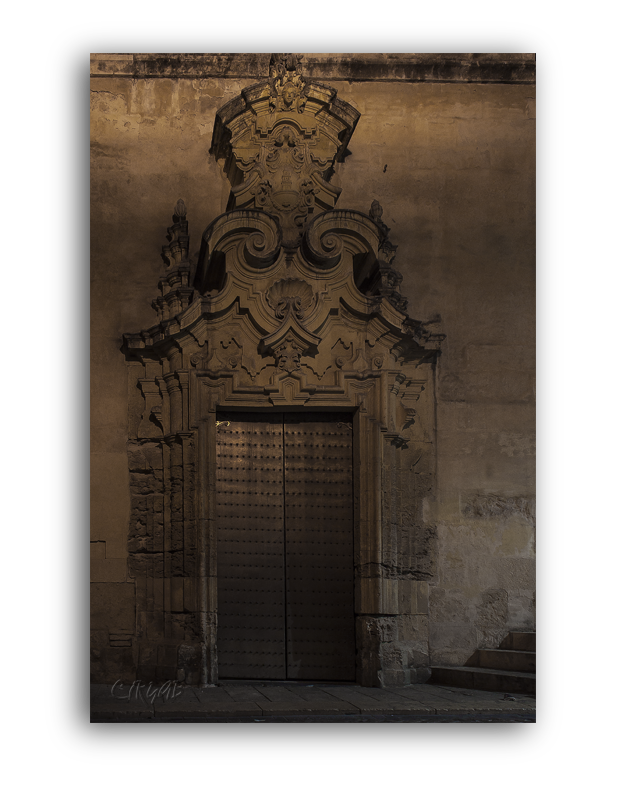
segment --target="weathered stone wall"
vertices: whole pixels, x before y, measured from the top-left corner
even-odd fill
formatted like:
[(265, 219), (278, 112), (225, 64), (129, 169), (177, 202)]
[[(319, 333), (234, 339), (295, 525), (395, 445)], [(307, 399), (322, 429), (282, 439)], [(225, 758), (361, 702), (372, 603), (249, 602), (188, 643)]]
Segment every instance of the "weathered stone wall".
[[(337, 206), (367, 212), (373, 198), (381, 203), (392, 241), (400, 246), (394, 265), (404, 276), (402, 291), (409, 299), (409, 315), (442, 323), (436, 328), (447, 335), (437, 369), (437, 494), (424, 500), (423, 524), (434, 525), (435, 560), (429, 591), (429, 650), (432, 663), (463, 664), (476, 647), (498, 641), (509, 629), (534, 626), (533, 370), (534, 362), (534, 92), (529, 54), (492, 55), (490, 60), (460, 59), (372, 57), (355, 71), (355, 59), (309, 57), (318, 78), (329, 83), (362, 114), (335, 180), (344, 189)], [(175, 200), (185, 198), (192, 256), (198, 252), (202, 230), (225, 209), (230, 187), (222, 169), (208, 153), (216, 110), (267, 71), (263, 59), (236, 61), (204, 59), (190, 63), (120, 56), (93, 60), (92, 92), (92, 549), (94, 678), (102, 682), (135, 674), (140, 651), (132, 639), (145, 599), (159, 594), (136, 591), (145, 499), (160, 498), (164, 508), (177, 508), (177, 492), (163, 492), (158, 462), (147, 475), (140, 459), (128, 470), (128, 422), (136, 428), (142, 414), (128, 407), (128, 375), (121, 349), (121, 333), (138, 331), (157, 319), (150, 305), (163, 267), (159, 254)], [(424, 655), (421, 608), (399, 631), (377, 626), (391, 653)], [(140, 660), (147, 677), (160, 661)], [(134, 558), (128, 565), (129, 535)]]
[(430, 647), (432, 664), (464, 664), (474, 648), (496, 645), (511, 628), (534, 628), (534, 457), (535, 453), (534, 394), (534, 301), (535, 87), (522, 85), (496, 85), (363, 83), (336, 87), (362, 114), (350, 145), (352, 154), (339, 169), (344, 190), (339, 205), (362, 208), (370, 198), (379, 199), (398, 251), (394, 265), (405, 276), (401, 291), (408, 297), (410, 314), (428, 321), (441, 317), (440, 330), (447, 335), (437, 368), (437, 500), (426, 504), (427, 518), (438, 525), (438, 566), (430, 590)]

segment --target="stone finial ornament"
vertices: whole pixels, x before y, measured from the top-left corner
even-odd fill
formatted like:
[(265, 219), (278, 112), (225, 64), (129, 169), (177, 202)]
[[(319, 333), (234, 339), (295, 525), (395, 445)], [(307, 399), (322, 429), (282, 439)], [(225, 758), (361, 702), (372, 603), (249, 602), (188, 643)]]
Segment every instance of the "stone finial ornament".
[(174, 222), (186, 220), (187, 209), (183, 199), (178, 199), (178, 200), (174, 209), (174, 213), (173, 220)]
[(303, 114), (306, 101), (304, 94), (305, 84), (302, 75), (302, 69), (301, 64), (302, 56), (298, 54), (272, 54), (270, 62), (271, 94), (269, 103), (272, 110), (285, 111), (295, 110), (299, 114)]
[(369, 212), (369, 216), (378, 223), (382, 222), (383, 209), (379, 202), (375, 198), (372, 202), (371, 207)]
[(172, 219), (173, 223), (167, 230), (167, 239), (169, 243), (162, 247), (161, 256), (167, 268), (167, 272), (159, 281), (159, 289), (162, 294), (152, 301), (152, 307), (158, 314), (161, 321), (166, 320), (183, 311), (191, 302), (193, 295), (193, 290), (190, 285), (191, 271), (188, 252), (189, 247), (188, 223), (186, 218), (187, 210), (184, 200), (180, 198), (176, 202)]
[(284, 53), (272, 53), (270, 59), (270, 78), (281, 78), (286, 75), (293, 74), (301, 75), (302, 71), (301, 63), (303, 58), (302, 54)]

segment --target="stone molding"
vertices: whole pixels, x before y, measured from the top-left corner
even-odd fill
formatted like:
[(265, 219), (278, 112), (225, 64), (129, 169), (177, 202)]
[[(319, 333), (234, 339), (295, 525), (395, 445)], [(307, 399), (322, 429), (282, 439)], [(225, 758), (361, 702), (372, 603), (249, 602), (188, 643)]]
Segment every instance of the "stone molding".
[[(400, 53), (380, 54), (358, 53), (320, 54), (302, 54), (301, 66), (308, 77), (321, 81), (388, 81), (442, 83), (489, 83), (536, 84), (536, 55), (532, 53), (426, 54), (404, 54)], [(91, 74), (93, 78), (110, 76), (134, 78), (212, 78), (259, 79), (268, 75), (271, 54), (91, 54)]]

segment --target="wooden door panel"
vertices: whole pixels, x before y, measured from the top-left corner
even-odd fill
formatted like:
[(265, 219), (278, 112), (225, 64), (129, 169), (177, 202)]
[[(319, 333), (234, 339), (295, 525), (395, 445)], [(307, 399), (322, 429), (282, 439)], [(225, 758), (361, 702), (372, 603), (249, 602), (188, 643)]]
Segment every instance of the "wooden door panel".
[(217, 444), (218, 622), (219, 676), (225, 678), (351, 681), (355, 680), (355, 636), (353, 562), (353, 490), (351, 421), (343, 414), (220, 416)]
[(217, 428), (217, 492), (218, 638), (218, 654), (219, 674), (221, 678), (253, 678), (283, 679), (285, 674), (284, 603), (285, 599), (284, 568), (283, 429), (282, 423), (260, 416), (247, 416), (239, 420), (224, 420)]
[(343, 414), (285, 415), (285, 518), (287, 678), (317, 680), (355, 680), (355, 662), (353, 572), (353, 490), (351, 425)]

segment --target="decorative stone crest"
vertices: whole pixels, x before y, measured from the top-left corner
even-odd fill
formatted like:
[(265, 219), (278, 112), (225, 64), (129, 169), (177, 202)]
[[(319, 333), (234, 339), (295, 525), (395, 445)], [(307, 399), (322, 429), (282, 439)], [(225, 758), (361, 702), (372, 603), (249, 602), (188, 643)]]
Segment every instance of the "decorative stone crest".
[(279, 346), (273, 351), (276, 358), (277, 368), (290, 374), (294, 371), (300, 369), (300, 362), (302, 353), (304, 348), (294, 338), (288, 338)]
[(291, 127), (286, 126), (278, 131), (271, 144), (266, 151), (264, 177), (254, 190), (255, 207), (279, 218), (282, 228), (284, 246), (291, 247), (296, 246), (305, 223), (315, 207), (315, 190), (313, 181), (306, 174), (306, 147), (296, 135)]
[(306, 225), (315, 215), (334, 207), (341, 190), (330, 182), (335, 161), (342, 160), (359, 115), (354, 108), (337, 100), (335, 91), (313, 81), (306, 81), (302, 75), (301, 56), (294, 54), (272, 54), (269, 79), (244, 90), (240, 99), (235, 99), (218, 112), (210, 153), (218, 158), (225, 157), (225, 170), (232, 185), (232, 193), (228, 208), (252, 208), (263, 211), (276, 218), (281, 226), (282, 246), (294, 251), (300, 243)]
[(265, 297), (275, 316), (282, 323), (275, 331), (262, 339), (260, 346), (261, 353), (274, 355), (278, 368), (289, 373), (299, 369), (302, 354), (315, 355), (320, 341), (319, 337), (309, 331), (302, 323), (312, 309), (315, 296), (312, 287), (305, 281), (295, 278), (284, 278), (274, 283), (265, 293)]
[(313, 291), (309, 284), (299, 279), (288, 278), (276, 282), (266, 293), (267, 300), (274, 311), (276, 318), (283, 320), (292, 314), (299, 319), (303, 319), (311, 306), (314, 298)]
[(271, 90), (269, 105), (272, 111), (286, 112), (294, 110), (299, 114), (303, 114), (306, 101), (303, 94), (305, 88), (301, 65), (302, 57), (297, 54), (271, 54), (270, 66)]

